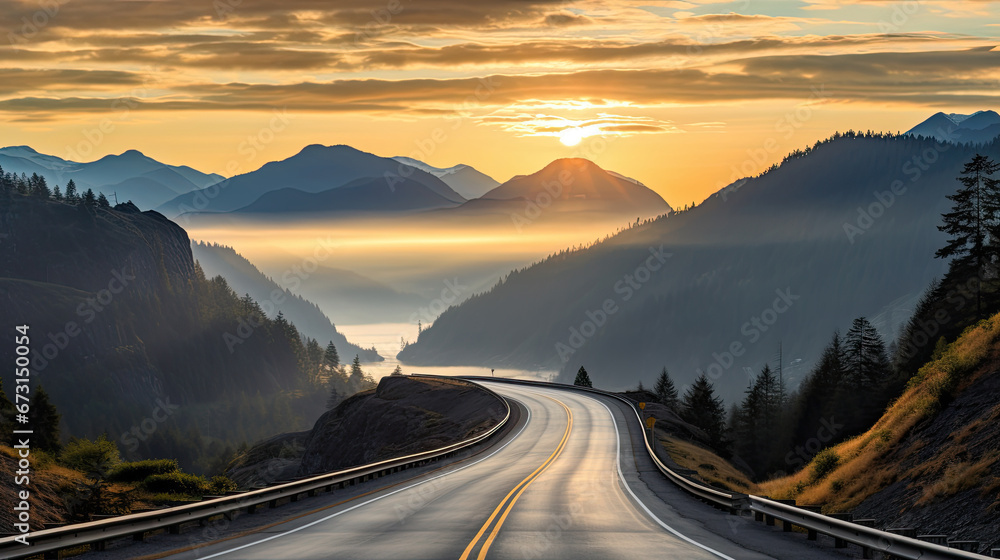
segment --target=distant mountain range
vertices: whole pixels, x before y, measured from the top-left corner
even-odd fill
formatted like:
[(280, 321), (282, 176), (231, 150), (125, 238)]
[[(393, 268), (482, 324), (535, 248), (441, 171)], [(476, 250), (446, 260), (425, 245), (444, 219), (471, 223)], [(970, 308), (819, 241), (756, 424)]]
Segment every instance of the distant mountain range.
[(717, 375), (716, 385), (729, 402), (741, 397), (749, 379), (744, 367), (756, 372), (768, 361), (774, 366), (780, 343), (783, 348), (785, 377), (793, 387), (819, 356), (834, 329), (845, 329), (856, 316), (873, 317), (885, 338), (892, 340), (930, 280), (943, 274), (946, 263), (933, 257), (946, 238), (937, 228), (964, 163), (978, 151), (1000, 159), (1000, 139), (984, 146), (947, 146), (933, 139), (910, 136), (840, 134), (787, 158), (778, 168), (717, 193), (695, 208), (633, 228), (586, 249), (560, 253), (526, 269), (514, 271), (492, 289), (446, 311), (398, 356), (407, 364), (561, 369), (561, 378), (568, 381), (582, 364), (597, 385), (615, 390), (633, 386), (641, 380), (648, 385), (665, 365), (681, 387), (693, 381), (699, 370)]
[(293, 293), (262, 273), (257, 267), (230, 247), (194, 241), (191, 246), (193, 256), (208, 277), (222, 276), (239, 296), (248, 294), (261, 305), (265, 313), (272, 319), (280, 312), (299, 329), (303, 335), (317, 340), (325, 349), (327, 342), (333, 342), (345, 359), (358, 354), (363, 362), (382, 361), (382, 357), (372, 350), (361, 348), (347, 341), (330, 320), (317, 305)]
[(960, 143), (989, 143), (1000, 135), (1000, 114), (991, 110), (982, 110), (969, 115), (952, 113), (948, 115), (940, 111), (907, 132), (907, 134), (932, 138), (947, 142)]
[[(281, 220), (282, 216), (353, 217), (359, 215), (418, 213), (435, 210), (434, 219), (470, 216), (488, 216), (509, 224), (511, 219), (529, 222), (574, 214), (582, 220), (595, 213), (606, 217), (617, 216), (628, 219), (653, 217), (671, 212), (671, 207), (655, 192), (636, 180), (603, 169), (588, 160), (580, 159), (557, 160), (535, 174), (517, 176), (502, 185), (466, 165), (440, 169), (409, 158), (383, 158), (345, 146), (326, 147), (314, 145), (283, 161), (269, 163), (256, 171), (241, 175), (207, 189), (182, 195), (160, 206), (159, 210), (168, 215), (185, 214), (184, 220), (196, 219), (199, 223), (227, 221), (248, 214)], [(467, 199), (466, 195), (482, 195)]]
[(501, 184), (494, 179), (470, 166), (462, 164), (447, 168), (437, 168), (418, 160), (407, 157), (399, 156), (391, 158), (414, 168), (420, 169), (438, 177), (453, 189), (467, 199), (478, 198)]
[[(430, 173), (404, 165), (393, 159), (380, 157), (343, 145), (331, 146), (309, 145), (292, 157), (279, 161), (267, 163), (258, 170), (234, 177), (219, 185), (179, 196), (161, 205), (158, 209), (167, 216), (175, 216), (186, 213), (210, 213), (229, 212), (249, 207), (266, 194), (283, 189), (293, 189), (310, 195), (345, 187), (356, 188), (345, 195), (332, 195), (324, 201), (334, 206), (313, 206), (312, 211), (317, 213), (351, 211), (355, 202), (360, 209), (399, 186), (408, 194), (417, 190), (426, 191), (415, 198), (424, 202), (434, 195), (448, 205), (457, 205), (467, 200), (440, 179)], [(282, 211), (303, 212), (303, 207), (290, 203)], [(255, 212), (271, 211), (266, 205), (252, 207)], [(312, 202), (311, 198), (298, 196), (297, 200), (307, 203)], [(281, 197), (268, 199), (276, 203)], [(285, 196), (296, 194), (286, 190)]]
[(40, 153), (27, 146), (0, 147), (0, 166), (6, 172), (31, 174), (36, 173), (44, 177), (51, 188), (57, 185), (64, 189), (69, 180), (73, 179), (80, 193), (89, 188), (97, 192), (103, 192), (113, 203), (130, 201), (142, 209), (150, 209), (178, 195), (208, 186), (224, 179), (221, 175), (203, 173), (187, 166), (174, 166), (161, 163), (135, 150), (129, 150), (119, 155), (108, 155), (94, 162), (82, 163)]
[(421, 182), (408, 178), (401, 178), (390, 186), (383, 177), (367, 178), (357, 179), (339, 187), (314, 193), (292, 188), (284, 188), (267, 192), (251, 204), (233, 211), (235, 213), (280, 214), (292, 213), (339, 214), (355, 216), (360, 214), (407, 212), (455, 207), (455, 202), (436, 192)]

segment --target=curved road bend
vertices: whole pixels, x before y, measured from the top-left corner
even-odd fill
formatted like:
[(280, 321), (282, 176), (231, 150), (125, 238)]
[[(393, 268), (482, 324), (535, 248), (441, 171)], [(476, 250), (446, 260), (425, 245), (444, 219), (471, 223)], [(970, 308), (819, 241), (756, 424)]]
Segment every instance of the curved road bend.
[[(844, 558), (839, 554), (799, 542), (795, 537), (768, 534), (774, 529), (720, 513), (686, 496), (671, 497), (678, 509), (658, 498), (640, 477), (663, 478), (659, 473), (640, 474), (644, 462), (633, 448), (627, 416), (614, 402), (564, 390), (486, 383), (491, 389), (527, 407), (526, 423), (511, 431), (506, 440), (486, 452), (442, 470), (362, 496), (332, 508), (243, 536), (170, 556), (177, 559), (339, 559), (366, 558), (445, 559), (520, 558), (571, 559), (650, 558), (692, 559)], [(693, 516), (682, 515), (680, 510), (699, 512)]]

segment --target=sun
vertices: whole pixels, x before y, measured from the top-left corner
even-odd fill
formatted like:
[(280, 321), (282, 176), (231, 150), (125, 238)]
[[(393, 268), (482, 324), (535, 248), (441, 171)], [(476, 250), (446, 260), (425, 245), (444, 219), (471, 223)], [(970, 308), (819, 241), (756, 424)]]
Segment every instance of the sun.
[(583, 129), (576, 127), (568, 128), (563, 130), (558, 133), (559, 138), (562, 143), (567, 146), (575, 146), (579, 144), (586, 135), (585, 131)]

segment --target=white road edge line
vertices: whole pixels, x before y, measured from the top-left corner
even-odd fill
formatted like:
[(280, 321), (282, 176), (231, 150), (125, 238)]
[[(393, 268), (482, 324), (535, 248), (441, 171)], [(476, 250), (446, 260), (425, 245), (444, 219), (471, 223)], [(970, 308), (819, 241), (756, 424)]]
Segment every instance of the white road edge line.
[(250, 543), (207, 556), (201, 558), (205, 560), (222, 556), (292, 534), (305, 529), (327, 521), (338, 516), (393, 495), (461, 471), (476, 465), (492, 457), (518, 438), (527, 426), (531, 418), (531, 409), (525, 406), (528, 414), (525, 422), (514, 436), (491, 454), (474, 462), (454, 470), (379, 496), (364, 502), (288, 531), (281, 533)]
[(593, 399), (608, 411), (615, 428), (616, 446), (616, 465), (619, 478), (622, 484), (634, 500), (645, 512), (649, 517), (666, 530), (677, 537), (718, 557), (727, 560), (735, 560), (735, 559), (698, 542), (682, 534), (658, 518), (638, 497), (630, 487), (623, 474), (621, 467), (621, 442), (618, 430), (618, 425), (610, 408), (601, 401), (595, 398)]

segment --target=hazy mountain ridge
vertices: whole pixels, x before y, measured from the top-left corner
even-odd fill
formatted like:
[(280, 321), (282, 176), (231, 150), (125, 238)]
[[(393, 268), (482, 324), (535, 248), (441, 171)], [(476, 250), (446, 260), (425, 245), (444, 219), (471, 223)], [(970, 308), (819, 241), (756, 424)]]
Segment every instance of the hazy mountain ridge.
[(307, 192), (293, 188), (285, 188), (265, 193), (253, 203), (231, 212), (241, 214), (259, 213), (274, 214), (292, 213), (297, 214), (340, 214), (355, 215), (367, 213), (410, 212), (455, 207), (454, 203), (420, 183), (409, 179), (401, 179), (390, 186), (384, 178), (361, 178), (342, 186), (314, 193)]
[(249, 206), (268, 193), (289, 187), (307, 193), (318, 193), (346, 186), (359, 179), (379, 180), (382, 184), (376, 188), (391, 192), (392, 187), (405, 180), (417, 183), (456, 206), (466, 200), (434, 175), (405, 165), (393, 159), (376, 156), (345, 145), (325, 146), (315, 144), (306, 147), (296, 154), (286, 159), (267, 163), (257, 170), (233, 177), (217, 185), (177, 197), (161, 205), (158, 209), (169, 216), (197, 212), (228, 212)]
[(498, 186), (499, 182), (469, 165), (461, 164), (447, 168), (439, 168), (411, 158), (402, 156), (398, 156), (393, 159), (411, 167), (423, 170), (438, 177), (453, 189), (467, 199), (477, 199), (490, 190)]
[(51, 188), (57, 185), (64, 189), (69, 180), (73, 180), (80, 192), (90, 188), (97, 192), (103, 192), (114, 204), (116, 193), (118, 202), (131, 201), (142, 209), (150, 209), (180, 194), (199, 189), (225, 179), (217, 174), (206, 174), (186, 166), (174, 166), (161, 163), (135, 150), (129, 150), (119, 155), (109, 155), (88, 163), (82, 163), (40, 153), (27, 146), (13, 146), (0, 149), (0, 165), (7, 172), (32, 174), (37, 173), (45, 178)]
[(937, 139), (941, 141), (960, 143), (975, 143), (980, 144), (992, 142), (1000, 133), (1000, 114), (990, 110), (983, 110), (969, 115), (937, 113), (908, 131), (906, 134)]
[(273, 319), (279, 311), (300, 330), (302, 334), (318, 341), (325, 348), (327, 342), (333, 342), (341, 355), (347, 357), (359, 355), (363, 362), (382, 361), (382, 357), (372, 351), (350, 343), (316, 304), (303, 298), (280, 286), (244, 257), (230, 247), (194, 241), (191, 245), (193, 256), (209, 277), (222, 276), (238, 295), (248, 294), (261, 305), (267, 315)]
[[(903, 296), (921, 294), (932, 278), (944, 272), (944, 263), (932, 257), (945, 238), (935, 229), (957, 183), (954, 179), (976, 149), (906, 136), (894, 137), (843, 135), (791, 155), (782, 165), (735, 188), (725, 189), (695, 208), (625, 232), (585, 250), (560, 254), (526, 269), (512, 272), (502, 284), (444, 313), (417, 341), (400, 353), (400, 360), (415, 365), (463, 365), (489, 367), (560, 367), (565, 380), (583, 363), (597, 384), (612, 389), (647, 381), (665, 364), (681, 385), (691, 382), (699, 369), (722, 372), (716, 384), (730, 402), (742, 393), (748, 379), (742, 367), (757, 369), (774, 358), (781, 341), (787, 363), (800, 358), (799, 370), (786, 372), (795, 382), (817, 358), (830, 332), (860, 315), (877, 315)], [(625, 275), (635, 276), (653, 250), (671, 254), (661, 271), (650, 271), (638, 288), (630, 286)], [(759, 328), (752, 321), (776, 306), (785, 310), (766, 314), (775, 323)], [(616, 311), (596, 322), (609, 299)], [(882, 335), (893, 339), (897, 326), (885, 324)], [(735, 342), (741, 346), (742, 356), (726, 355)], [(993, 142), (985, 151), (995, 157), (999, 144)], [(928, 154), (935, 159), (932, 165), (920, 160)]]

